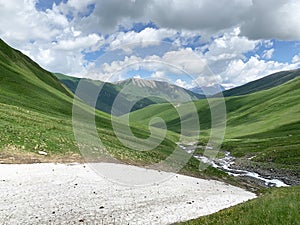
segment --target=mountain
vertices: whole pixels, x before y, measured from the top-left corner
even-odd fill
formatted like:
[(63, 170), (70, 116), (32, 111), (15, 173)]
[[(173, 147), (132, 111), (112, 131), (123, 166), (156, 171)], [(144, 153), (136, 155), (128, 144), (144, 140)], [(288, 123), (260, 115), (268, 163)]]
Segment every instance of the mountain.
[(236, 96), (248, 94), (263, 90), (266, 90), (275, 87), (284, 83), (291, 80), (300, 75), (300, 69), (295, 69), (297, 70), (283, 71), (279, 72), (269, 75), (257, 80), (248, 83), (241, 86), (224, 91), (223, 94), (225, 97), (228, 96)]
[[(92, 108), (76, 97), (51, 73), (43, 69), (36, 63), (19, 51), (12, 48), (0, 39), (0, 159), (0, 163), (58, 162), (83, 161), (81, 154), (85, 156), (84, 161), (114, 161), (114, 159), (135, 165), (147, 165), (160, 162), (168, 157), (174, 150), (177, 145), (178, 138), (176, 134), (169, 134), (161, 140), (162, 135), (159, 130), (153, 133), (151, 140), (145, 143), (150, 134), (148, 127), (138, 126), (140, 127), (130, 126), (131, 132), (135, 133), (134, 137), (121, 128), (126, 125), (119, 123), (119, 119), (108, 114)], [(209, 166), (205, 171), (198, 171), (199, 162), (192, 158), (183, 170), (184, 173), (201, 177), (218, 178), (226, 175)], [(150, 151), (138, 151), (130, 149), (120, 142), (120, 136), (128, 141), (144, 148), (153, 141), (157, 147)], [(117, 137), (112, 126), (112, 120), (114, 120), (114, 125), (119, 127), (120, 131)], [(78, 96), (83, 100), (87, 96)], [(108, 154), (114, 158), (107, 159)], [(85, 151), (79, 151), (78, 146)], [(100, 140), (103, 145), (98, 145)], [(79, 117), (79, 121), (73, 119)], [(82, 139), (79, 143), (77, 138)], [(97, 142), (93, 141), (96, 137)], [(106, 154), (98, 154), (102, 152)]]
[[(227, 114), (227, 122), (225, 139), (223, 145), (223, 149), (230, 150), (233, 155), (237, 157), (249, 157), (255, 156), (251, 163), (258, 168), (271, 169), (275, 171), (281, 170), (288, 174), (299, 175), (300, 171), (300, 151), (299, 153), (300, 143), (300, 77), (296, 76), (294, 79), (272, 88), (245, 95), (225, 98)], [(132, 121), (138, 121), (143, 124), (148, 124), (152, 117), (161, 117), (165, 122), (169, 130), (179, 133), (181, 132), (181, 125), (183, 118), (187, 124), (191, 119), (193, 114), (189, 111), (183, 111), (191, 104), (195, 104), (200, 119), (201, 135), (201, 139), (205, 141), (209, 137), (211, 125), (211, 111), (206, 98), (192, 103), (185, 103), (180, 106), (182, 114), (178, 115), (178, 109), (169, 104), (161, 104), (149, 106), (145, 108), (131, 113), (130, 117)], [(278, 74), (288, 74), (285, 72)], [(190, 132), (193, 133), (192, 126)]]
[[(120, 158), (122, 154), (130, 155), (127, 148), (122, 145), (114, 134), (112, 128), (110, 115), (93, 109), (81, 101), (74, 102), (74, 95), (51, 73), (43, 69), (36, 63), (19, 51), (11, 48), (4, 41), (0, 40), (0, 130), (0, 160), (10, 158), (17, 158), (25, 162), (29, 152), (38, 153), (38, 151), (43, 151), (47, 152), (49, 157), (56, 156), (60, 158), (65, 155), (72, 156), (74, 153), (79, 154), (79, 150), (77, 146), (77, 142), (74, 136), (72, 116), (74, 116), (72, 112), (73, 107), (77, 107), (79, 112), (85, 112), (85, 115), (92, 115), (97, 125), (97, 130), (103, 140), (103, 144), (109, 145), (113, 154), (118, 154)], [(135, 128), (132, 128), (140, 132), (141, 135), (147, 135), (147, 131)], [(84, 130), (84, 135), (90, 132)], [(97, 149), (100, 146), (92, 146)], [(27, 159), (29, 163), (33, 159)], [(70, 159), (66, 156), (66, 161)]]
[[(190, 100), (196, 100), (203, 97), (203, 96), (177, 86), (165, 82), (133, 78), (114, 83), (110, 83), (82, 78), (75, 78), (60, 74), (54, 74), (60, 81), (74, 93), (75, 93), (77, 86), (80, 81), (84, 81), (88, 85), (90, 89), (97, 89), (101, 90), (97, 99), (96, 108), (100, 110), (111, 114), (117, 116), (125, 114), (130, 111), (134, 111), (145, 107), (149, 105), (166, 102), (169, 100), (175, 102), (184, 102)], [(119, 102), (112, 107), (116, 99)], [(133, 108), (128, 109), (129, 105)]]
[(211, 96), (221, 92), (225, 91), (225, 88), (221, 85), (216, 84), (211, 86), (198, 87), (194, 87), (189, 89), (191, 91), (198, 94), (203, 95)]
[[(76, 145), (72, 128), (72, 121), (73, 93), (63, 86), (57, 78), (51, 73), (45, 70), (25, 55), (7, 45), (4, 41), (0, 39), (0, 126), (1, 130), (0, 137), (0, 158), (7, 158), (6, 156), (22, 160), (27, 157), (27, 152), (32, 152), (36, 153), (40, 150), (46, 151), (50, 154), (69, 154), (78, 153), (78, 149)], [(110, 127), (109, 121), (110, 115), (100, 112), (96, 112), (96, 120), (101, 122), (104, 126)], [(78, 102), (76, 105), (83, 110), (93, 112), (82, 102)], [(19, 152), (22, 156), (10, 156)], [(108, 134), (103, 132), (103, 136), (109, 135)], [(13, 152), (8, 150), (13, 149)]]
[(199, 99), (204, 98), (204, 96), (178, 86), (171, 84), (167, 82), (152, 80), (148, 80), (137, 78), (132, 78), (125, 80), (117, 82), (116, 83), (116, 84), (122, 86), (122, 88), (126, 88), (125, 87), (131, 91), (127, 93), (129, 98), (133, 95), (138, 97), (141, 96), (151, 96), (164, 99), (169, 100), (180, 103)]
[(1, 73), (0, 78), (0, 102), (3, 104), (8, 104), (14, 106), (21, 107), (40, 112), (57, 114), (69, 114), (70, 116), (72, 101), (73, 94), (61, 84), (59, 80), (49, 72), (43, 69), (28, 57), (24, 55), (19, 51), (13, 49), (7, 45), (4, 41), (0, 39), (0, 69)]

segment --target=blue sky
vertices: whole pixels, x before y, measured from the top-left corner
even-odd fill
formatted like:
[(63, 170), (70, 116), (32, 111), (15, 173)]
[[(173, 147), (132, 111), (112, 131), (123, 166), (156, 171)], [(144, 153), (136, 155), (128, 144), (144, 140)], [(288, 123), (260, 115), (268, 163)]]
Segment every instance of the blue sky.
[(215, 2), (208, 0), (192, 0), (188, 1), (172, 0), (156, 0), (150, 1), (134, 0), (116, 0), (112, 1), (98, 0), (88, 0), (84, 1), (72, 0), (30, 0), (24, 1), (14, 0), (8, 1), (0, 0), (0, 37), (10, 45), (20, 50), (48, 70), (79, 77), (85, 77), (107, 81), (116, 81), (135, 76), (148, 79), (165, 80), (187, 88), (197, 85), (206, 86), (217, 84), (221, 84), (228, 88), (246, 83), (277, 71), (300, 68), (300, 2), (296, 0), (283, 1), (279, 0), (268, 1), (248, 0), (240, 0), (234, 1), (222, 0)]

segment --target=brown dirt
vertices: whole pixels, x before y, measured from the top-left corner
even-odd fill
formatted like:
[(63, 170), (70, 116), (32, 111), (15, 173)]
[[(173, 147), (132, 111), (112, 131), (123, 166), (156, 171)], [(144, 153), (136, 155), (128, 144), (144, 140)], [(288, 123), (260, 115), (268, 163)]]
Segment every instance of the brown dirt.
[(55, 154), (41, 155), (37, 153), (32, 152), (28, 152), (13, 145), (8, 145), (4, 147), (6, 148), (1, 149), (0, 152), (0, 164), (21, 164), (42, 163), (73, 163), (71, 162), (83, 163), (84, 161), (83, 157), (79, 154), (68, 152), (64, 154)]

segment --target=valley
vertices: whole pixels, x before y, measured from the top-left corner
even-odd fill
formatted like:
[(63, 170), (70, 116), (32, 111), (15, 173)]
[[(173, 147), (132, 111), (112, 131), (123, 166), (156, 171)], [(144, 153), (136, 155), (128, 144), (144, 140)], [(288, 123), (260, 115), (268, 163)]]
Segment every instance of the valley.
[[(217, 208), (209, 213), (217, 212), (196, 222), (209, 220), (216, 221), (232, 213), (237, 216), (241, 212), (247, 213), (250, 222), (254, 207), (263, 203), (280, 215), (287, 216), (292, 223), (300, 215), (294, 215), (299, 206), (293, 198), (299, 194), (300, 176), (300, 81), (299, 70), (285, 71), (267, 76), (257, 81), (223, 92), (226, 109), (226, 128), (221, 147), (208, 141), (212, 130), (212, 107), (218, 107), (218, 99), (222, 98), (222, 94), (205, 96), (165, 82), (136, 79), (130, 79), (116, 83), (112, 83), (83, 79), (89, 89), (94, 91), (102, 88), (94, 106), (88, 95), (75, 96), (77, 87), (81, 80), (61, 74), (54, 74), (42, 68), (28, 57), (7, 45), (4, 41), (0, 40), (0, 158), (1, 168), (11, 165), (14, 170), (18, 170), (17, 163), (21, 167), (28, 163), (29, 171), (39, 174), (34, 165), (42, 166), (49, 164), (55, 171), (57, 162), (60, 166), (81, 165), (111, 163), (118, 165), (138, 166), (160, 172), (173, 174), (178, 172), (183, 180), (187, 179), (186, 174), (194, 182), (206, 181), (219, 182), (222, 187), (238, 188), (247, 196), (234, 204), (225, 204), (223, 208)], [(3, 168), (1, 187), (4, 187), (7, 179), (12, 187), (16, 187), (19, 177), (11, 181)], [(81, 130), (74, 131), (74, 112), (79, 113)], [(181, 219), (176, 218), (171, 222), (177, 222), (208, 214), (200, 212)], [(222, 211), (217, 211), (255, 197), (249, 190), (256, 193), (258, 198)], [(181, 135), (183, 121), (189, 128), (182, 139)], [(126, 146), (122, 140), (140, 147), (139, 151)], [(283, 211), (278, 209), (278, 202), (283, 200), (287, 210)], [(269, 186), (276, 186), (276, 182), (290, 187), (265, 189)], [(200, 127), (195, 126), (193, 113), (197, 113)], [(253, 176), (231, 176), (238, 173), (252, 173)], [(186, 151), (184, 144), (194, 145), (192, 151)], [(76, 133), (86, 138), (79, 144)], [(117, 98), (122, 103), (114, 107), (113, 103)], [(152, 120), (155, 116), (161, 118), (164, 122)], [(99, 138), (102, 146), (92, 141)], [(84, 176), (72, 178), (79, 178), (84, 185)], [(260, 182), (251, 178), (261, 176)], [(281, 180), (268, 183), (266, 179), (271, 180), (276, 179)], [(151, 148), (155, 143), (155, 147), (150, 151), (142, 149)], [(116, 132), (116, 127), (120, 129), (120, 137)], [(194, 191), (195, 186), (191, 185), (189, 191)], [(188, 159), (183, 164), (180, 158)], [(190, 108), (195, 108), (197, 112), (191, 112)], [(169, 159), (175, 152), (177, 157)], [(129, 110), (123, 110), (129, 106), (133, 107)], [(271, 223), (276, 220), (268, 217)], [(160, 165), (157, 169), (151, 165)], [(231, 224), (231, 220), (227, 219), (227, 224)], [(269, 204), (276, 204), (272, 209)], [(166, 164), (158, 164), (164, 160)], [(35, 188), (31, 184), (27, 188)], [(90, 121), (96, 126), (91, 127)], [(265, 215), (261, 212), (260, 219)], [(96, 176), (92, 175), (91, 182)], [(199, 203), (198, 208), (204, 207)], [(234, 164), (231, 160), (234, 156)], [(213, 164), (219, 162), (217, 166)]]

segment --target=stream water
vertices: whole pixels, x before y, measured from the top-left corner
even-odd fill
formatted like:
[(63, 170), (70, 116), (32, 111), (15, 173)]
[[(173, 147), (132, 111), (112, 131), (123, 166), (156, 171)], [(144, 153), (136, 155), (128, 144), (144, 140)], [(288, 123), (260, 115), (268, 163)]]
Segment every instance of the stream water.
[(240, 176), (253, 178), (260, 181), (264, 182), (265, 185), (271, 187), (278, 187), (289, 186), (282, 181), (278, 179), (268, 178), (270, 177), (264, 177), (258, 173), (241, 169), (239, 169), (231, 168), (231, 165), (235, 163), (235, 158), (229, 154), (231, 153), (229, 152), (225, 152), (225, 157), (223, 158), (216, 158), (212, 159), (208, 157), (205, 156), (195, 155), (193, 153), (196, 147), (195, 145), (180, 145), (182, 144), (178, 145), (184, 150), (190, 154), (193, 154), (193, 157), (204, 163), (208, 164), (225, 172), (230, 175), (235, 176)]

